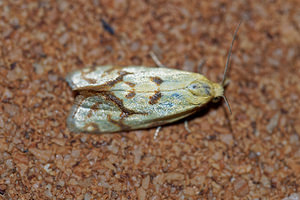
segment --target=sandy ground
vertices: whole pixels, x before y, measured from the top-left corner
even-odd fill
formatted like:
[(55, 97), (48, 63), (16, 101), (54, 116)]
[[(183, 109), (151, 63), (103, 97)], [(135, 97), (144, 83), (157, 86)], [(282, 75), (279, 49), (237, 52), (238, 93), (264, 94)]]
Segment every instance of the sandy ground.
[[(0, 1), (0, 95), (0, 198), (7, 199), (197, 199), (300, 199), (300, 44), (300, 4), (299, 0), (283, 1), (216, 1), (180, 0), (164, 1), (158, 0), (132, 1), (112, 0), (43, 1)], [(206, 60), (201, 72), (211, 80), (220, 82), (234, 30), (243, 19), (234, 48), (229, 75), (231, 81), (225, 92), (233, 112), (231, 116), (223, 103), (210, 105), (189, 119), (190, 134), (185, 130), (183, 121), (163, 127), (157, 138), (153, 139), (155, 129), (106, 134), (71, 133), (66, 126), (66, 119), (75, 97), (64, 77), (73, 70), (96, 65), (137, 65), (154, 66), (148, 52), (154, 51), (167, 67), (196, 72), (200, 62)]]

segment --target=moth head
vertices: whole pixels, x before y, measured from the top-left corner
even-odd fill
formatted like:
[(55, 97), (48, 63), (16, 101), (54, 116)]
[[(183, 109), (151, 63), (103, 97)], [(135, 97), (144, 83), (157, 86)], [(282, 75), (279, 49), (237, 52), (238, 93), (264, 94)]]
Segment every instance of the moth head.
[(198, 80), (193, 82), (188, 85), (187, 89), (194, 95), (201, 98), (201, 101), (207, 102), (211, 101), (215, 103), (219, 102), (221, 98), (223, 98), (231, 114), (231, 110), (228, 102), (224, 94), (224, 86), (220, 84), (216, 83), (214, 83), (210, 81), (204, 77), (203, 76), (201, 81)]
[(227, 106), (230, 113), (231, 113), (231, 109), (228, 101), (227, 100), (226, 96), (224, 94), (224, 86), (220, 84), (216, 83), (214, 85), (213, 83), (214, 91), (214, 95), (212, 99), (213, 104), (214, 103), (218, 103), (223, 97), (225, 104), (226, 102), (226, 106)]
[(220, 100), (224, 95), (224, 89), (222, 85), (215, 83), (214, 85), (213, 83), (213, 87), (214, 93), (212, 98), (212, 102), (215, 103), (219, 102)]
[(188, 89), (193, 95), (206, 99), (207, 103), (209, 101), (218, 102), (224, 95), (224, 90), (223, 86), (217, 83), (214, 83), (210, 81), (204, 77), (203, 76), (201, 81), (197, 80), (189, 84)]

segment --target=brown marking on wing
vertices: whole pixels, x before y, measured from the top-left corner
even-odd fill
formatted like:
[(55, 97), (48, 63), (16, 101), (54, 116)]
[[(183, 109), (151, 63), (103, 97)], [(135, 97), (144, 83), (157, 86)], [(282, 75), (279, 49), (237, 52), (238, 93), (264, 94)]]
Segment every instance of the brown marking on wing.
[(82, 73), (81, 76), (81, 78), (85, 80), (89, 83), (92, 84), (94, 84), (98, 81), (96, 79), (88, 78), (85, 76), (86, 75)]
[(160, 91), (155, 91), (155, 94), (154, 95), (150, 97), (149, 104), (153, 105), (154, 104), (158, 103), (159, 99), (163, 96), (162, 95)]
[[(124, 118), (130, 116), (128, 115), (138, 114), (142, 114), (144, 115), (148, 113), (137, 112), (133, 110), (129, 109), (124, 106), (123, 101), (114, 95), (113, 92), (107, 91), (100, 92), (92, 90), (82, 90), (84, 91), (80, 91), (80, 95), (82, 96), (83, 100), (89, 97), (94, 96), (101, 96), (105, 98), (105, 100), (114, 103), (121, 111), (121, 118)], [(96, 109), (96, 107), (95, 103), (94, 105)]]
[(82, 74), (87, 74), (92, 72), (96, 70), (97, 66), (94, 65), (87, 68), (83, 68), (82, 70), (80, 70)]
[(87, 71), (81, 70), (81, 78), (85, 80), (89, 83), (92, 84), (94, 84), (98, 81), (95, 79), (91, 78), (87, 78), (86, 76), (87, 74), (92, 72), (96, 70), (96, 66), (91, 66), (93, 67), (86, 68), (88, 69)]
[(97, 132), (101, 132), (101, 130), (100, 130), (98, 125), (95, 123), (91, 122), (86, 124), (85, 123), (84, 130), (86, 130), (88, 132), (95, 132), (93, 133)]
[(138, 114), (147, 114), (145, 113), (137, 112), (132, 110), (125, 107), (122, 100), (117, 97), (111, 92), (107, 92), (109, 91), (105, 92), (101, 92), (100, 94), (104, 96), (108, 102), (109, 101), (110, 101), (116, 104), (122, 112), (121, 117), (128, 117), (129, 115)]
[(108, 86), (111, 87), (112, 87), (116, 84), (122, 81), (123, 81), (123, 77), (129, 74), (133, 74), (125, 71), (119, 71), (119, 75), (116, 79), (108, 81), (105, 83), (103, 84)]
[[(106, 83), (99, 85), (94, 85), (82, 87), (80, 89), (81, 91), (85, 90), (96, 91), (106, 91), (108, 90), (116, 84), (123, 81), (124, 76), (128, 75), (129, 74), (134, 74), (129, 72), (123, 71), (119, 71), (119, 76), (113, 80), (107, 81)], [(85, 80), (89, 81), (86, 79), (85, 79)], [(94, 80), (96, 81), (95, 78)], [(92, 82), (91, 84), (93, 84)]]
[(88, 73), (95, 71), (97, 68), (97, 66), (95, 65), (91, 65), (93, 66), (89, 67), (89, 69)]
[(124, 82), (131, 87), (133, 87), (137, 84), (131, 82)]
[(123, 123), (123, 119), (119, 120), (120, 121), (114, 120), (112, 119), (110, 114), (109, 116), (108, 114), (108, 121), (118, 126), (118, 128), (119, 126), (121, 130), (129, 130), (132, 128), (130, 126), (126, 125)]
[(89, 118), (92, 116), (93, 112), (98, 110), (100, 108), (98, 108), (100, 104), (103, 104), (101, 102), (97, 102), (93, 104), (90, 109), (87, 115), (88, 119)]
[(103, 72), (101, 76), (102, 77), (103, 77), (115, 70), (118, 70), (122, 67), (116, 66), (110, 66), (110, 68)]
[(163, 81), (160, 77), (154, 76), (156, 77), (150, 77), (150, 80), (157, 84), (159, 86)]
[(110, 73), (115, 70), (123, 70), (121, 69), (125, 67), (115, 65), (114, 66), (110, 66), (110, 69), (106, 70), (105, 73)]
[(133, 98), (136, 94), (134, 91), (130, 91), (125, 97), (129, 99)]
[(72, 118), (74, 118), (77, 112), (79, 107), (80, 107), (82, 103), (85, 99), (85, 97), (81, 95), (79, 95), (75, 97), (75, 101), (73, 107), (77, 106), (76, 107), (74, 114), (73, 112)]

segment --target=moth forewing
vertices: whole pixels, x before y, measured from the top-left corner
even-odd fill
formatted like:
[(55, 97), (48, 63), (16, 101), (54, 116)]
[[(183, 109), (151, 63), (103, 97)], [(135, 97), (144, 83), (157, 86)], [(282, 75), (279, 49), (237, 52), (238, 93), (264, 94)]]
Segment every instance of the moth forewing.
[[(106, 67), (95, 67), (92, 69), (85, 69), (74, 72), (66, 78), (71, 87), (79, 93), (67, 121), (70, 129), (76, 132), (113, 132), (146, 128), (157, 126), (173, 122), (183, 118), (195, 112), (203, 105), (209, 102), (215, 96), (216, 90), (216, 84), (210, 81), (201, 74), (166, 68), (154, 68), (138, 66), (125, 67), (121, 68), (104, 66)], [(104, 80), (97, 80), (102, 78)]]

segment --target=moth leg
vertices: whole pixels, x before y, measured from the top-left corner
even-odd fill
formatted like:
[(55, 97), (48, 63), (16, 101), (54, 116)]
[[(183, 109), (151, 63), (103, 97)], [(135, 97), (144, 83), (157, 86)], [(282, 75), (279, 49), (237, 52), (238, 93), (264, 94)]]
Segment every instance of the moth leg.
[(190, 133), (191, 133), (191, 130), (189, 128), (188, 121), (186, 119), (184, 122), (184, 126), (187, 132)]
[(230, 81), (229, 79), (225, 79), (224, 83), (224, 87), (227, 87), (229, 85)]
[(206, 60), (204, 59), (202, 59), (199, 64), (198, 67), (197, 72), (201, 74), (202, 73), (202, 69), (206, 62)]
[(158, 136), (158, 134), (160, 131), (162, 127), (160, 126), (158, 127), (157, 127), (155, 132), (154, 135), (153, 139), (155, 140)]
[(157, 57), (154, 52), (151, 51), (150, 54), (151, 57), (157, 66), (161, 68), (166, 68), (166, 66), (161, 63)]

